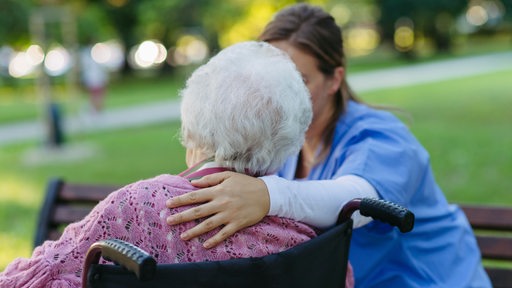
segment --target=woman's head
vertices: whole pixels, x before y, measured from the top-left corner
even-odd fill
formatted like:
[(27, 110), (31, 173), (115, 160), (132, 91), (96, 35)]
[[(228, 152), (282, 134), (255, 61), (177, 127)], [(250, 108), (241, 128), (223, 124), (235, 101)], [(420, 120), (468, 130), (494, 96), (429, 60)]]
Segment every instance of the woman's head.
[(270, 23), (268, 23), (265, 29), (259, 38), (263, 41), (269, 42), (285, 40), (294, 46), (311, 54), (318, 60), (318, 69), (326, 75), (332, 75), (337, 67), (345, 67), (345, 56), (343, 50), (343, 41), (340, 27), (335, 22), (334, 18), (319, 7), (312, 6), (307, 4), (302, 3), (290, 6), (278, 12)]
[(294, 49), (300, 53), (310, 55), (314, 61), (314, 66), (302, 69), (296, 59), (305, 59), (302, 55), (295, 58), (291, 55), (302, 73), (307, 73), (313, 69), (323, 76), (325, 81), (323, 89), (315, 89), (314, 85), (307, 84), (313, 98), (314, 118), (314, 124), (317, 118), (326, 118), (321, 120), (325, 123), (319, 125), (323, 135), (324, 148), (328, 148), (332, 139), (336, 121), (345, 110), (349, 100), (359, 101), (347, 84), (345, 77), (346, 60), (343, 48), (343, 41), (341, 29), (336, 23), (334, 18), (322, 9), (308, 4), (301, 3), (287, 7), (278, 12), (259, 37), (263, 41), (268, 42), (288, 52)]
[(186, 87), (181, 93), (182, 99), (181, 113), (182, 121), (182, 142), (187, 149), (194, 149), (206, 157), (214, 156), (217, 163), (251, 175), (261, 175), (276, 171), (284, 162), (286, 158), (298, 152), (303, 143), (304, 136), (312, 117), (312, 113), (309, 93), (293, 63), (285, 53), (263, 42), (243, 42), (224, 49), (207, 63), (196, 70), (188, 80)]

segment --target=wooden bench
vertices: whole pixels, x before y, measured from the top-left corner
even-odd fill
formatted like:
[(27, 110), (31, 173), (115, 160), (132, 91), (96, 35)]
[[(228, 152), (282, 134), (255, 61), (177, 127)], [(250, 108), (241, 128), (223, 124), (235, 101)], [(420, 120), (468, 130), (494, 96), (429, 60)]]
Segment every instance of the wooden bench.
[(87, 215), (98, 202), (105, 198), (110, 193), (121, 187), (109, 185), (69, 183), (57, 178), (49, 181), (46, 188), (45, 196), (38, 220), (36, 233), (34, 240), (34, 247), (41, 245), (46, 240), (55, 240), (59, 238), (63, 230), (67, 225), (83, 218)]
[(476, 235), (477, 241), (481, 251), (484, 265), (488, 274), (491, 279), (494, 288), (507, 287), (512, 287), (512, 207), (483, 206), (481, 205), (460, 205), (467, 217)]
[[(461, 205), (469, 220), (477, 237), (478, 244), (482, 253), (483, 263), (495, 288), (512, 286), (512, 207), (475, 206), (469, 205)], [(38, 246), (48, 239), (54, 240), (59, 238), (65, 226), (82, 218), (88, 214), (92, 207), (109, 194), (121, 187), (106, 185), (68, 183), (60, 179), (52, 179), (48, 184), (44, 203), (40, 213), (34, 245)]]

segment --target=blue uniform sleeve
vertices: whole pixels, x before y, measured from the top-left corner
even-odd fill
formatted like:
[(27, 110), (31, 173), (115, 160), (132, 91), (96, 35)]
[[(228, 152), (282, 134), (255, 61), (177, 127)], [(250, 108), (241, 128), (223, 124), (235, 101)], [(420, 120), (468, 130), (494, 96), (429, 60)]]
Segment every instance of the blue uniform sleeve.
[(363, 117), (352, 123), (343, 123), (343, 133), (336, 138), (331, 155), (332, 159), (326, 160), (332, 164), (333, 177), (350, 174), (359, 176), (367, 180), (377, 191), (380, 198), (407, 206), (411, 198), (421, 185), (429, 166), (429, 158), (428, 154), (405, 125), (389, 112), (379, 112), (367, 117)]

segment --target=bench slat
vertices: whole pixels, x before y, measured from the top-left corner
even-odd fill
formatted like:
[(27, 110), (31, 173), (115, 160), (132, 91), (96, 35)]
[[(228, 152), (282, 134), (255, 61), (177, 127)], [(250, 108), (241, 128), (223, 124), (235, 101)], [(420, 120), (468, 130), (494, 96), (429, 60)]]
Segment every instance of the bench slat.
[(82, 201), (87, 202), (98, 202), (104, 199), (112, 192), (118, 189), (120, 187), (111, 186), (107, 185), (105, 186), (93, 185), (81, 184), (77, 184), (63, 183), (62, 187), (59, 194), (59, 201), (69, 201), (78, 202)]
[[(477, 235), (476, 238), (482, 254), (482, 258), (486, 259), (507, 260), (512, 260), (512, 238), (506, 237), (489, 236)], [(511, 275), (512, 277), (512, 271), (510, 271)]]
[(467, 217), (469, 221), (474, 229), (497, 230), (507, 230), (512, 231), (512, 209), (505, 207), (482, 206), (468, 205), (460, 205)]
[[(463, 210), (467, 217), (475, 233), (478, 244), (484, 260), (503, 260), (507, 263), (512, 263), (512, 236), (509, 236), (512, 231), (512, 207), (476, 205), (465, 205), (459, 205)], [(494, 288), (512, 287), (512, 268), (506, 268), (490, 267), (488, 264), (485, 268)]]
[(62, 227), (70, 223), (80, 220), (87, 215), (98, 202), (104, 199), (111, 193), (119, 188), (119, 186), (95, 184), (77, 183), (68, 183), (59, 178), (55, 178), (50, 180), (47, 185), (45, 198), (40, 213), (38, 221), (37, 230), (34, 239), (34, 247), (42, 244), (45, 240), (50, 239), (55, 240), (60, 236)]
[(53, 224), (68, 224), (84, 218), (91, 211), (94, 206), (70, 206), (56, 205), (52, 219)]
[(493, 287), (496, 288), (500, 288), (511, 287), (512, 283), (512, 273), (511, 269), (503, 268), (494, 268), (486, 267), (486, 271), (492, 281)]
[(57, 229), (50, 229), (48, 232), (48, 236), (47, 240), (58, 240), (60, 237), (62, 233), (59, 229), (55, 228)]

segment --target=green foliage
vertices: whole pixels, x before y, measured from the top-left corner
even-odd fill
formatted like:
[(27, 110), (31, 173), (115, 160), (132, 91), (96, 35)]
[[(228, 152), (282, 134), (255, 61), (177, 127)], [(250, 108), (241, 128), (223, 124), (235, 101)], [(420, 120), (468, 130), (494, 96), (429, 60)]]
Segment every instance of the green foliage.
[[(206, 27), (201, 23), (210, 12), (215, 14), (213, 7), (215, 1), (208, 0), (186, 1), (175, 1), (156, 0), (142, 2), (139, 8), (139, 17), (141, 25), (138, 28), (139, 35), (143, 35), (150, 38), (160, 39), (167, 46), (173, 46), (182, 32), (191, 32), (194, 34), (199, 34), (208, 39), (206, 36), (211, 34), (211, 27)], [(209, 40), (209, 44), (215, 44), (213, 47), (216, 47), (216, 42), (215, 34), (212, 34), (213, 40)]]
[(0, 46), (7, 43), (13, 44), (29, 38), (29, 26), (28, 28), (30, 8), (28, 0), (2, 0), (0, 3)]
[[(396, 21), (404, 16), (412, 19), (417, 37), (432, 39), (439, 51), (451, 51), (457, 36), (454, 26), (457, 18), (467, 7), (469, 0), (452, 0), (448, 1), (438, 0), (429, 1), (413, 0), (373, 0), (340, 2), (331, 0), (313, 0), (309, 1), (283, 0), (276, 1), (234, 0), (217, 1), (213, 0), (196, 0), (192, 1), (172, 0), (141, 0), (119, 1), (90, 0), (56, 1), (43, 5), (41, 1), (25, 0), (1, 0), (0, 5), (0, 45), (5, 43), (26, 46), (30, 40), (29, 27), (30, 13), (44, 6), (64, 6), (71, 8), (77, 21), (79, 44), (86, 43), (88, 39), (104, 40), (113, 37), (118, 37), (128, 50), (141, 41), (151, 38), (159, 40), (168, 48), (173, 47), (180, 36), (185, 33), (198, 34), (206, 40), (211, 51), (215, 51), (226, 42), (221, 40), (232, 33), (237, 35), (243, 34), (240, 38), (257, 35), (254, 31), (259, 31), (267, 19), (260, 20), (263, 10), (277, 10), (287, 5), (298, 2), (306, 2), (327, 8), (340, 4), (351, 8), (352, 19), (350, 25), (372, 24), (379, 15), (378, 28), (386, 42), (392, 42)], [(495, 0), (498, 6), (503, 7), (505, 12), (504, 19), (511, 20), (512, 0)], [(490, 34), (495, 33), (499, 27), (491, 26), (486, 31)], [(500, 28), (505, 32), (511, 27), (504, 25)], [(360, 10), (369, 10), (363, 16)], [(127, 72), (130, 66), (126, 65), (123, 71)], [(366, 9), (357, 9), (364, 6)]]
[(85, 45), (99, 41), (103, 41), (118, 37), (116, 31), (112, 26), (108, 17), (105, 10), (100, 5), (93, 3), (86, 5), (83, 10), (79, 12), (77, 17), (78, 37), (79, 42), (81, 45)]
[(413, 23), (415, 32), (433, 40), (436, 44), (436, 48), (441, 51), (450, 51), (452, 44), (452, 36), (455, 20), (464, 10), (467, 6), (468, 0), (452, 0), (448, 1), (440, 0), (431, 0), (427, 1), (415, 0), (379, 0), (375, 1), (380, 9), (380, 15), (379, 24), (382, 30), (383, 39), (392, 43), (397, 21), (402, 18), (409, 18)]
[(131, 47), (135, 45), (139, 39), (138, 40), (135, 33), (135, 27), (139, 24), (138, 13), (138, 8), (141, 2), (144, 2), (140, 0), (132, 0), (126, 2), (126, 4), (120, 7), (114, 7), (110, 5), (105, 1), (103, 7), (105, 10), (113, 26), (116, 30), (119, 36), (123, 43), (127, 47)]

